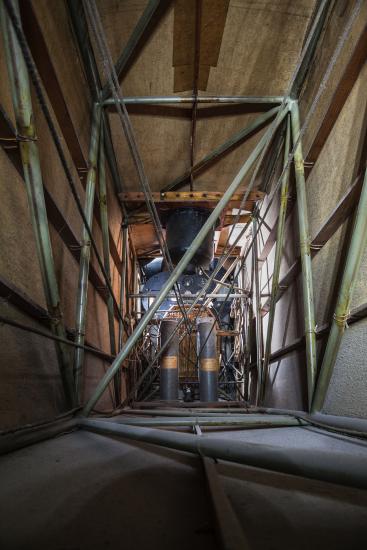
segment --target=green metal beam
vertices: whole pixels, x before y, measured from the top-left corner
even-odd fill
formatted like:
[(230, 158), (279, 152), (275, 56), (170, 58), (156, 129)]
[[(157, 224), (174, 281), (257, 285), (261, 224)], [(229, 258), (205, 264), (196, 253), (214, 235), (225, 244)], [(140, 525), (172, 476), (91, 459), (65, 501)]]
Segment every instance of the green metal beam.
[[(205, 156), (193, 166), (192, 173), (198, 172), (205, 168), (209, 164), (219, 158), (228, 151), (239, 144), (245, 139), (261, 129), (266, 124), (273, 118), (276, 116), (279, 111), (279, 107), (278, 106), (263, 114), (258, 117), (247, 126), (215, 149), (210, 153)], [(189, 180), (191, 171), (186, 172), (164, 187), (161, 191), (164, 192), (180, 189)]]
[[(86, 325), (87, 310), (88, 280), (91, 249), (91, 244), (88, 233), (84, 225), (83, 229), (81, 253), (80, 254), (80, 263), (79, 278), (76, 309), (76, 317), (75, 340), (76, 344), (84, 344)], [(91, 136), (88, 163), (89, 165), (87, 177), (85, 205), (84, 211), (88, 225), (92, 229), (95, 190), (97, 175), (97, 164), (101, 122), (101, 109), (99, 105), (95, 105), (93, 109)], [(79, 400), (79, 394), (81, 382), (81, 376), (84, 359), (84, 352), (83, 348), (79, 348), (75, 351), (74, 362), (74, 375), (76, 399)]]
[(318, 0), (314, 10), (314, 15), (311, 28), (308, 36), (306, 42), (301, 62), (291, 87), (290, 97), (294, 99), (298, 99), (301, 90), (306, 78), (308, 71), (322, 32), (331, 3), (329, 0)]
[[(116, 62), (115, 69), (117, 76), (119, 77), (128, 64), (140, 41), (143, 35), (150, 23), (157, 10), (164, 2), (161, 0), (149, 0), (130, 37), (123, 51)], [(103, 102), (107, 98), (110, 93), (110, 87), (108, 83), (106, 83), (102, 90), (101, 97)]]
[(308, 396), (309, 408), (312, 402), (317, 368), (315, 323), (314, 302), (311, 260), (310, 237), (308, 220), (307, 201), (305, 183), (304, 163), (300, 131), (300, 122), (298, 102), (294, 100), (291, 105), (291, 116), (292, 136), (293, 144), (295, 148), (294, 157), (298, 216), (302, 278), (304, 316), (307, 370)]
[(268, 375), (268, 371), (274, 322), (276, 300), (279, 283), (280, 268), (284, 241), (284, 233), (287, 210), (289, 197), (288, 198), (289, 188), (289, 165), (287, 169), (289, 157), (290, 145), (290, 122), (288, 117), (284, 149), (283, 169), (286, 169), (283, 175), (280, 193), (280, 202), (278, 222), (277, 227), (276, 244), (271, 294), (270, 300), (269, 315), (263, 365), (262, 369), (263, 375), (261, 397), (263, 399), (265, 395), (265, 387)]
[[(39, 153), (32, 106), (31, 92), (27, 68), (12, 24), (5, 9), (3, 2), (0, 2), (0, 9), (1, 23), (8, 71), (11, 87), (16, 124), (29, 208), (36, 243), (38, 259), (41, 271), (47, 307), (52, 319), (52, 330), (59, 339), (66, 339), (66, 332), (63, 324), (59, 293), (49, 231)], [(72, 406), (74, 402), (73, 393), (73, 382), (71, 362), (71, 358), (67, 349), (60, 341), (56, 346), (64, 389), (68, 405)], [(19, 19), (19, 8), (18, 1), (14, 0), (13, 5)]]
[(350, 306), (354, 288), (361, 263), (367, 244), (367, 171), (366, 171), (357, 210), (355, 216), (353, 230), (345, 264), (343, 276), (340, 285), (336, 307), (320, 372), (312, 405), (312, 411), (317, 412), (321, 410), (324, 402), (340, 346), (350, 313)]
[[(127, 340), (123, 349), (118, 355), (115, 360), (98, 385), (94, 393), (84, 408), (83, 413), (88, 415), (102, 395), (115, 374), (129, 354), (160, 306), (171, 289), (181, 275), (201, 244), (203, 240), (214, 225), (219, 216), (230, 200), (264, 148), (272, 135), (273, 124), (268, 131), (264, 134), (237, 174), (197, 235), (191, 245), (170, 276), (153, 303), (142, 319), (131, 336)], [(274, 123), (275, 126), (282, 121), (288, 109), (288, 108), (281, 112)], [(250, 185), (246, 191), (244, 199), (247, 197), (251, 190)]]
[[(128, 227), (123, 225), (121, 229), (122, 235), (122, 247), (121, 251), (122, 265), (121, 269), (120, 290), (120, 307), (121, 317), (124, 318), (124, 306), (127, 298), (126, 295), (126, 276), (127, 278), (128, 251), (127, 247), (128, 243)], [(120, 317), (119, 324), (118, 351), (121, 351), (123, 343), (123, 321)]]
[(263, 337), (261, 311), (260, 285), (258, 263), (258, 222), (255, 216), (252, 221), (253, 231), (252, 260), (252, 267), (254, 274), (255, 300), (256, 306), (255, 310), (256, 314), (256, 352), (257, 374), (257, 379), (255, 404), (258, 405), (261, 397), (261, 388), (263, 387), (262, 378), (262, 351), (263, 347), (262, 343)]

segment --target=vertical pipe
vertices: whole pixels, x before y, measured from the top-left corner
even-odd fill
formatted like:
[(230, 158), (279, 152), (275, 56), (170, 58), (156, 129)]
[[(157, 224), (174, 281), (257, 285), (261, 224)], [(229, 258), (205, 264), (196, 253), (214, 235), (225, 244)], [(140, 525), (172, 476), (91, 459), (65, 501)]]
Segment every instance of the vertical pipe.
[[(179, 347), (179, 331), (177, 331), (166, 348), (162, 356), (160, 367), (160, 398), (163, 400), (178, 400), (178, 369)], [(161, 332), (161, 347), (164, 345), (176, 329), (178, 323), (178, 319), (162, 319), (160, 330)]]
[[(128, 257), (127, 252), (128, 228), (125, 224), (122, 227), (122, 247), (121, 254), (122, 262), (121, 269), (120, 292), (120, 307), (121, 317), (124, 318), (124, 310), (126, 306), (126, 282), (127, 260)], [(122, 319), (120, 317), (119, 322), (119, 332), (118, 349), (120, 353), (123, 343), (123, 332), (124, 328)]]
[[(86, 321), (88, 281), (91, 245), (89, 237), (85, 227), (83, 227), (78, 289), (76, 309), (76, 330), (75, 343), (84, 345)], [(101, 114), (101, 110), (99, 106), (95, 104), (93, 111), (91, 138), (89, 151), (88, 166), (85, 205), (84, 211), (89, 227), (92, 228), (96, 178), (97, 172), (97, 164)], [(74, 360), (74, 374), (76, 399), (79, 400), (79, 395), (81, 380), (81, 374), (84, 358), (84, 351), (81, 347), (75, 351)]]
[(256, 401), (256, 406), (259, 402), (260, 398), (260, 391), (263, 385), (262, 378), (262, 326), (261, 311), (260, 288), (258, 258), (258, 222), (256, 216), (253, 219), (253, 260), (252, 265), (254, 276), (255, 295), (256, 329), (256, 350), (257, 372)]
[[(16, 123), (28, 202), (35, 239), (45, 295), (48, 310), (52, 318), (52, 330), (56, 336), (66, 339), (66, 335), (62, 320), (62, 314), (60, 306), (60, 299), (53, 257), (45, 203), (39, 153), (37, 142), (28, 73), (20, 47), (13, 27), (2, 2), (0, 3), (1, 23), (12, 95)], [(74, 399), (71, 357), (63, 344), (56, 344), (57, 355), (66, 398), (69, 406), (73, 405)], [(18, 2), (14, 0), (14, 6), (20, 21)]]
[[(246, 353), (245, 360), (246, 364), (245, 373), (244, 386), (243, 393), (245, 402), (250, 400), (250, 368), (252, 355), (253, 327), (253, 304), (251, 299), (248, 304), (247, 316), (248, 322), (247, 332), (246, 339)], [(251, 279), (251, 297), (253, 292), (253, 272), (252, 270)]]
[[(100, 216), (102, 236), (104, 267), (110, 284), (112, 284), (110, 261), (109, 232), (107, 197), (105, 152), (104, 147), (104, 134), (103, 127), (101, 124), (100, 131), (99, 156), (98, 173), (99, 194)], [(110, 342), (110, 351), (112, 355), (116, 355), (115, 319), (114, 312), (114, 301), (111, 293), (109, 291), (107, 298), (107, 306), (109, 330)], [(114, 385), (115, 403), (117, 407), (121, 401), (121, 370), (116, 373), (114, 380)]]
[(326, 349), (317, 384), (314, 398), (312, 406), (312, 412), (316, 412), (322, 409), (335, 363), (347, 322), (350, 311), (350, 306), (353, 292), (360, 267), (363, 254), (367, 245), (367, 171), (366, 171), (357, 210), (355, 216), (353, 230), (346, 260), (342, 279), (340, 285), (337, 303), (329, 335)]
[(302, 270), (302, 282), (304, 311), (305, 333), (307, 368), (308, 394), (308, 402), (310, 408), (312, 401), (317, 367), (316, 352), (315, 318), (311, 258), (307, 203), (305, 186), (304, 163), (301, 140), (299, 140), (300, 134), (300, 121), (299, 110), (297, 101), (292, 101), (291, 110), (292, 140), (295, 146), (294, 159), (296, 184), (300, 247), (301, 262)]
[(218, 400), (218, 371), (219, 367), (218, 363), (217, 342), (217, 334), (215, 322), (215, 319), (210, 317), (204, 317), (197, 320), (198, 330), (199, 356), (199, 378), (200, 400), (206, 402)]
[[(265, 349), (263, 367), (262, 371), (263, 375), (261, 397), (263, 400), (265, 393), (265, 387), (267, 379), (270, 355), (275, 313), (276, 299), (278, 290), (280, 269), (283, 248), (285, 223), (288, 203), (289, 183), (289, 165), (283, 176), (280, 193), (280, 204), (277, 231), (275, 255), (270, 302), (270, 303), (266, 342)], [(285, 169), (288, 162), (290, 147), (290, 122), (288, 117), (285, 142), (283, 168)]]
[[(272, 135), (274, 130), (282, 121), (288, 111), (288, 107), (281, 111), (272, 125), (264, 134), (239, 171), (228, 187), (209, 217), (193, 241), (190, 247), (177, 265), (156, 297), (154, 302), (126, 342), (124, 347), (118, 355), (114, 362), (105, 374), (86, 405), (83, 410), (83, 414), (89, 415), (93, 407), (98, 401), (110, 382), (115, 373), (131, 351), (138, 340), (168, 294), (195, 254), (210, 230), (247, 174), (262, 151), (267, 145), (269, 140)], [(251, 190), (251, 185), (246, 190), (244, 197), (245, 200)]]
[[(111, 275), (110, 260), (109, 233), (107, 196), (105, 162), (104, 141), (104, 137), (103, 128), (101, 128), (100, 144), (99, 149), (99, 166), (98, 172), (99, 194), (100, 217), (101, 223), (102, 237), (103, 251), (104, 265), (110, 284), (112, 281)], [(107, 299), (108, 316), (110, 343), (110, 350), (112, 355), (116, 355), (116, 343), (114, 325), (114, 304), (110, 292)]]

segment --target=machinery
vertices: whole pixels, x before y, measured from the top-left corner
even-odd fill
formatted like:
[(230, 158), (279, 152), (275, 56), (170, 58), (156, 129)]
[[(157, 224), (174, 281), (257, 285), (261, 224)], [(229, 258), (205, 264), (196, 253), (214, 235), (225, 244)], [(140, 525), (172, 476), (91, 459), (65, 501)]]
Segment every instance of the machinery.
[[(170, 401), (179, 399), (190, 400), (199, 399), (206, 402), (218, 400), (218, 382), (220, 366), (223, 357), (227, 376), (231, 368), (222, 352), (224, 343), (219, 340), (218, 334), (223, 323), (228, 324), (230, 304), (224, 304), (217, 310), (220, 299), (214, 298), (208, 301), (207, 297), (199, 300), (193, 311), (188, 316), (188, 310), (207, 280), (215, 264), (214, 255), (214, 226), (199, 248), (177, 283), (176, 292), (171, 292), (161, 305), (157, 313), (160, 326), (160, 346), (162, 353), (160, 360), (160, 399)], [(203, 208), (175, 208), (165, 215), (166, 242), (173, 265), (178, 263), (209, 216), (210, 211)], [(143, 271), (147, 278), (142, 290), (142, 308), (146, 310), (169, 277), (169, 272), (162, 259), (155, 259), (144, 266)], [(216, 283), (212, 283), (208, 290), (208, 295), (214, 288)], [(183, 323), (179, 323), (184, 315)]]

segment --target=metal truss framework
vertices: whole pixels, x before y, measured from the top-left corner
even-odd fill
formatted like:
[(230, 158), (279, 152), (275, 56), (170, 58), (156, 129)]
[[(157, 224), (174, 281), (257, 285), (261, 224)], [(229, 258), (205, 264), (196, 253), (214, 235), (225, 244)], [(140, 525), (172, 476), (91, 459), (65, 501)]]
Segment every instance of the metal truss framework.
[[(340, 220), (352, 212), (359, 199), (351, 240), (334, 316), (320, 373), (317, 380), (316, 336), (312, 281), (312, 242), (309, 234), (305, 182), (310, 172), (304, 158), (316, 159), (342, 108), (367, 56), (366, 25), (351, 55), (345, 72), (336, 87), (332, 104), (306, 157), (302, 150), (302, 138), (307, 124), (301, 125), (298, 107), (298, 99), (325, 22), (330, 4), (325, 0), (320, 2), (287, 94), (283, 97), (201, 96), (196, 93), (191, 97), (109, 97), (113, 80), (102, 87), (88, 32), (88, 24), (98, 28), (99, 16), (94, 0), (83, 1), (89, 19), (88, 23), (81, 3), (69, 2), (69, 9), (94, 104), (91, 128), (91, 143), (88, 165), (86, 203), (83, 210), (77, 195), (73, 193), (84, 224), (81, 240), (79, 289), (76, 316), (78, 320), (76, 341), (69, 343), (59, 307), (58, 292), (48, 231), (47, 191), (43, 187), (34, 128), (20, 117), (32, 113), (28, 72), (33, 83), (48, 123), (52, 129), (52, 116), (48, 117), (44, 90), (21, 24), (17, 0), (4, 0), (0, 9), (9, 75), (22, 84), (24, 93), (20, 99), (14, 84), (11, 90), (18, 123), (13, 142), (19, 144), (21, 157), (40, 264), (42, 269), (49, 316), (54, 334), (42, 334), (56, 341), (66, 395), (72, 405), (80, 399), (79, 389), (84, 360), (84, 351), (90, 351), (84, 339), (88, 283), (93, 271), (90, 261), (91, 246), (99, 254), (92, 235), (95, 187), (98, 180), (100, 206), (99, 219), (103, 237), (103, 257), (99, 261), (104, 280), (110, 332), (111, 356), (117, 355), (82, 412), (88, 416), (113, 379), (116, 408), (121, 402), (121, 371), (134, 348), (144, 337), (159, 307), (170, 292), (209, 230), (224, 210), (246, 175), (255, 166), (251, 180), (242, 198), (241, 205), (245, 203), (257, 176), (267, 174), (265, 185), (270, 191), (265, 213), (260, 217), (261, 202), (255, 205), (252, 216), (230, 247), (230, 251), (253, 223), (252, 241), (233, 263), (234, 281), (239, 277), (243, 281), (245, 263), (251, 252), (254, 257), (251, 278), (257, 290), (255, 314), (257, 321), (256, 352), (244, 344), (241, 354), (243, 365), (237, 381), (244, 399), (248, 399), (249, 378), (254, 357), (257, 369), (257, 394), (259, 403), (265, 398), (269, 364), (283, 352), (270, 353), (276, 303), (284, 289), (284, 282), (279, 279), (285, 220), (289, 209), (289, 175), (294, 161), (300, 242), (300, 257), (287, 279), (287, 285), (301, 266), (304, 310), (304, 337), (297, 345), (305, 345), (309, 408), (318, 412), (322, 407), (346, 323), (350, 317), (349, 306), (363, 251), (367, 243), (367, 225), (364, 214), (367, 204), (367, 177), (362, 178), (365, 167), (361, 165), (360, 182), (349, 195), (348, 212), (340, 204), (325, 232), (324, 244), (333, 233)], [(119, 304), (113, 294), (109, 262), (111, 241), (108, 220), (105, 179), (105, 158), (108, 162), (117, 194), (124, 190), (118, 170), (106, 110), (112, 106), (122, 110), (126, 122), (128, 118), (127, 105), (185, 103), (205, 103), (217, 105), (234, 103), (255, 105), (266, 111), (256, 121), (191, 167), (190, 172), (167, 185), (162, 191), (176, 190), (187, 182), (194, 171), (219, 158), (230, 147), (239, 145), (255, 130), (268, 124), (266, 131), (220, 199), (190, 248), (176, 267), (172, 269), (169, 279), (136, 327), (127, 327), (123, 312), (129, 291), (127, 282), (128, 260), (127, 250), (129, 217), (122, 203), (122, 212), (124, 223), (121, 255), (111, 252), (119, 266), (121, 275), (121, 291)], [(259, 276), (257, 242), (266, 214), (279, 191), (281, 198), (277, 229), (271, 233), (277, 244), (271, 294), (268, 304), (262, 303), (258, 286)], [(132, 60), (141, 41), (170, 3), (150, 0), (115, 68), (117, 79)], [(284, 152), (282, 172), (276, 183), (271, 186), (273, 173), (266, 165), (264, 156), (281, 143)], [(230, 255), (226, 246), (216, 268), (190, 307), (188, 314), (200, 302), (208, 299), (207, 290)], [(148, 366), (135, 381), (125, 403), (134, 396), (153, 369), (163, 350), (154, 353)], [(265, 346), (261, 336), (262, 316), (269, 311), (269, 325)], [(150, 194), (149, 183), (145, 177), (146, 198), (152, 217), (156, 216)], [(16, 302), (29, 312), (37, 309), (23, 296)], [(251, 325), (253, 309), (250, 303), (248, 310), (241, 313), (241, 319)], [(350, 30), (361, 6), (359, 0), (348, 23)], [(2, 109), (0, 119), (1, 127), (9, 128), (8, 119)], [(114, 316), (119, 319), (119, 337), (116, 343), (114, 328)], [(67, 349), (75, 346), (74, 371)], [(64, 161), (63, 165), (72, 191), (73, 178)], [(227, 240), (227, 245), (242, 211), (240, 207)], [(233, 283), (229, 286), (225, 301), (233, 296)], [(323, 89), (321, 85), (312, 107), (316, 106)], [(62, 162), (65, 158), (61, 145), (57, 150)], [(25, 96), (27, 100), (26, 110), (20, 103)], [(137, 145), (133, 144), (133, 154), (139, 155)], [(325, 73), (324, 87), (330, 74)], [(131, 294), (137, 293), (136, 282)], [(345, 28), (344, 43), (349, 34)], [(162, 252), (165, 245), (163, 238), (161, 244)], [(179, 325), (187, 320), (184, 315)], [(127, 337), (124, 343), (123, 334), (125, 330)], [(260, 259), (266, 263), (266, 255)]]

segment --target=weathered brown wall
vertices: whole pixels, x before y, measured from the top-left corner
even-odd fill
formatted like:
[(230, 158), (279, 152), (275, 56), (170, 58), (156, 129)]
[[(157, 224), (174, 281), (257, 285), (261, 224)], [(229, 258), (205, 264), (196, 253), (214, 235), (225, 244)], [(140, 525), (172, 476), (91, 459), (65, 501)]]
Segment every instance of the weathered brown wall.
[[(54, 417), (66, 409), (54, 345), (52, 341), (2, 324), (0, 328), (0, 429), (6, 429)], [(0, 205), (0, 273), (39, 305), (46, 307), (24, 182), (2, 148), (0, 154), (0, 182), (2, 199)], [(55, 2), (51, 11), (47, 2), (39, 1), (32, 3), (52, 60), (53, 65), (84, 155), (87, 159), (89, 145), (91, 104), (86, 83), (74, 41), (72, 36), (64, 2)], [(77, 239), (81, 239), (82, 223), (59, 160), (43, 115), (33, 94), (33, 105), (44, 186), (61, 212)], [(62, 233), (56, 231), (50, 222), (50, 231), (64, 322), (69, 329), (75, 328), (75, 313), (79, 266), (71, 251), (65, 244)], [(109, 354), (110, 350), (106, 304), (98, 290), (89, 282), (86, 338), (87, 342)], [(82, 391), (82, 402), (88, 398), (110, 363), (86, 352)], [(120, 255), (121, 252), (121, 212), (111, 180), (110, 174), (107, 169), (108, 201), (110, 232)], [(9, 303), (5, 296), (0, 302), (1, 314), (46, 331), (45, 326)], [(0, 59), (2, 78), (0, 84), (0, 102), (8, 116), (14, 121), (10, 92), (2, 49)], [(84, 205), (84, 188), (69, 152), (69, 143), (64, 142), (64, 149), (78, 189), (79, 195)], [(120, 279), (118, 267), (110, 256), (112, 282), (116, 298), (119, 302)], [(99, 410), (112, 408), (111, 392), (106, 391), (98, 406)], [(93, 233), (102, 256), (101, 230), (98, 221), (94, 218)], [(92, 252), (92, 264), (103, 281), (99, 267)], [(116, 339), (118, 334), (118, 322), (115, 318)], [(63, 135), (62, 128), (58, 127), (59, 135)], [(99, 206), (96, 198), (97, 211)]]

